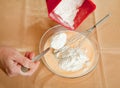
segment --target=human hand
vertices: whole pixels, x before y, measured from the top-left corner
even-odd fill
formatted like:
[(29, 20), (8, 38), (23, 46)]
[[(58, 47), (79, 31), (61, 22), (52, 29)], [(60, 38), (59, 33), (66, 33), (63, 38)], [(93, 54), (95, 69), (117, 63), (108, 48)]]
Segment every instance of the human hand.
[[(25, 56), (21, 55), (18, 51), (12, 48), (8, 47), (0, 47), (0, 67), (9, 77), (10, 75), (10, 77), (19, 75), (30, 76), (36, 71), (38, 67), (40, 62), (39, 61), (37, 62), (32, 62), (31, 60), (35, 55), (35, 54), (31, 52), (27, 52), (26, 51)], [(21, 70), (21, 66), (23, 66), (29, 68), (31, 69), (27, 72), (22, 72)]]

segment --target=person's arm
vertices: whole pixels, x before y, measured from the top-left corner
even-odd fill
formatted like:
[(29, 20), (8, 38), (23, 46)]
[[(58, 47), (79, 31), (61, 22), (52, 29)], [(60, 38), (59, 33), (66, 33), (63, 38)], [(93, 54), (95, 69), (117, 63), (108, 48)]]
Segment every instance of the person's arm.
[[(33, 62), (29, 59), (32, 59), (34, 57), (34, 53), (30, 52), (26, 52), (25, 56), (24, 56), (21, 54), (16, 50), (12, 48), (8, 47), (2, 47), (4, 46), (0, 47), (0, 67), (7, 75), (11, 77), (11, 76), (15, 76), (20, 75), (30, 76), (36, 71), (38, 67), (40, 62)], [(31, 69), (27, 72), (22, 72), (21, 70), (21, 66), (24, 66), (29, 68)]]

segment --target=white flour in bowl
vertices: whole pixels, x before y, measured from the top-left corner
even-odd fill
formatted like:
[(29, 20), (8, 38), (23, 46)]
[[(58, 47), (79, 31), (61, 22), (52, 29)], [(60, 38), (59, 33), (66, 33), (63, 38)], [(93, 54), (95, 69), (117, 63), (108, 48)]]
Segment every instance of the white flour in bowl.
[(64, 70), (69, 71), (76, 71), (82, 69), (84, 66), (85, 64), (86, 66), (89, 61), (89, 59), (87, 55), (86, 56), (87, 50), (86, 49), (82, 49), (75, 47), (77, 48), (71, 48), (67, 49), (64, 53), (61, 54), (61, 57), (59, 61), (59, 67)]
[[(65, 50), (64, 48), (61, 52), (55, 53), (53, 54), (57, 57), (55, 58), (58, 58), (58, 64), (60, 68), (66, 71), (77, 71), (83, 68), (85, 67), (83, 66), (88, 66), (89, 61), (89, 57), (87, 55), (87, 49), (85, 49), (78, 47), (67, 47), (67, 45)], [(64, 47), (67, 41), (67, 34), (63, 32), (59, 32), (61, 33), (58, 33), (52, 36), (51, 40), (51, 44), (50, 42), (52, 48), (54, 49), (55, 50), (53, 51), (58, 50), (63, 47)]]

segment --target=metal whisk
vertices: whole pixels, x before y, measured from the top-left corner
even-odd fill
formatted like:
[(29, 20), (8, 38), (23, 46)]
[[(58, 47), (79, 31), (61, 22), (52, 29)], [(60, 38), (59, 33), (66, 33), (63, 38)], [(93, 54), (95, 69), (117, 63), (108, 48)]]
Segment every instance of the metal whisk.
[[(108, 14), (104, 17), (94, 25), (90, 28), (89, 29), (79, 33), (80, 34), (78, 34), (74, 36), (69, 40), (68, 41), (66, 45), (62, 48), (58, 50), (57, 50), (54, 52), (55, 54), (59, 52), (64, 51), (69, 48), (67, 47), (75, 42), (75, 41), (80, 40), (79, 42), (81, 43), (82, 42), (88, 37), (91, 32), (93, 32), (93, 31), (96, 27), (96, 26), (102, 22), (111, 15), (109, 14)], [(81, 34), (85, 35), (83, 36), (85, 37), (81, 37)]]

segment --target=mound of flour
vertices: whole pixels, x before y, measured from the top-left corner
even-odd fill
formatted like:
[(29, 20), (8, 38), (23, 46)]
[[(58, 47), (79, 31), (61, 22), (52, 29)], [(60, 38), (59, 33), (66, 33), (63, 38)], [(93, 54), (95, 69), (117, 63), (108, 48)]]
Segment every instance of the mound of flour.
[(85, 64), (86, 66), (89, 61), (89, 59), (87, 55), (86, 56), (87, 51), (79, 48), (69, 48), (69, 49), (65, 51), (65, 52), (61, 54), (61, 57), (59, 61), (59, 67), (64, 70), (67, 71), (76, 71), (82, 69), (84, 66)]

